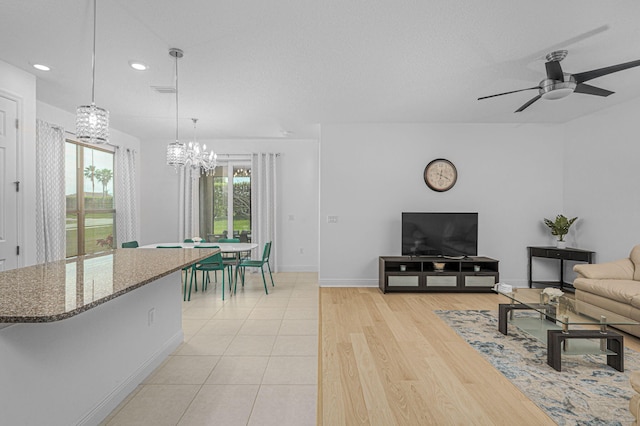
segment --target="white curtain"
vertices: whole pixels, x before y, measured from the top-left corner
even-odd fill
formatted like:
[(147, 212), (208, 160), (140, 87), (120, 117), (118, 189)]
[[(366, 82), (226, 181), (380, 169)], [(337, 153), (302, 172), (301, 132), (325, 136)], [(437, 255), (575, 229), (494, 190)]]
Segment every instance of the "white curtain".
[(277, 217), (278, 213), (277, 196), (277, 160), (278, 154), (272, 153), (254, 153), (251, 157), (251, 214), (252, 218), (251, 241), (258, 244), (258, 248), (252, 256), (258, 259), (262, 257), (264, 246), (266, 242), (273, 241), (270, 260), (270, 264), (273, 271), (277, 273), (278, 244), (275, 240), (277, 233)]
[(206, 235), (201, 237), (199, 227), (199, 188), (200, 170), (195, 170), (190, 167), (185, 167), (179, 171), (179, 235), (178, 235), (180, 242), (187, 238), (200, 237), (206, 239)]
[(65, 144), (64, 129), (37, 119), (36, 140), (36, 257), (38, 263), (61, 260), (66, 257), (66, 209), (65, 186)]
[(116, 148), (116, 174), (115, 178), (116, 192), (116, 201), (115, 205), (116, 211), (116, 240), (119, 247), (124, 242), (137, 240), (137, 217), (136, 176), (136, 152), (132, 149), (121, 147)]

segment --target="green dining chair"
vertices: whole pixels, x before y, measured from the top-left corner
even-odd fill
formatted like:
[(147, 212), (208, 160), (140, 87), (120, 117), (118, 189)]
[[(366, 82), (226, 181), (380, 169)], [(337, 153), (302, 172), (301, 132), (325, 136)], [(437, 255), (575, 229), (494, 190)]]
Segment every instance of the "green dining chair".
[[(186, 292), (186, 283), (188, 279), (192, 266), (189, 266), (182, 268), (182, 272), (185, 274), (180, 276), (184, 284), (185, 290)], [(183, 248), (182, 246), (174, 245), (158, 245), (155, 247), (161, 249), (172, 248)], [(195, 289), (196, 293), (198, 291), (197, 286), (197, 281), (196, 283)]]
[[(184, 238), (184, 243), (194, 243), (193, 239), (189, 238), (185, 239)], [(214, 277), (217, 282), (217, 271), (214, 271)], [(198, 243), (206, 243), (207, 241), (203, 239), (200, 239), (202, 240)], [(197, 281), (196, 283), (195, 289), (197, 293)], [(224, 254), (223, 257), (224, 259)], [(209, 248), (211, 248), (210, 246)]]
[[(225, 282), (225, 271), (228, 267), (224, 263), (220, 252), (212, 256), (206, 258), (193, 265), (191, 275), (189, 287), (188, 300), (190, 300), (191, 293), (191, 289), (195, 276), (196, 288), (197, 286), (197, 271), (202, 271), (202, 287), (203, 291), (206, 290), (207, 286), (210, 281), (209, 271), (222, 271), (222, 300), (224, 300)], [(193, 248), (220, 248), (215, 246), (204, 247), (196, 246)], [(229, 272), (229, 280), (231, 280), (231, 275)], [(185, 284), (185, 293), (186, 291), (186, 282)]]
[[(264, 268), (265, 263), (267, 265), (272, 284), (272, 286), (275, 286), (272, 275), (269, 262), (272, 241), (265, 243), (262, 259), (258, 260), (245, 259), (240, 262), (238, 266), (241, 272), (240, 273), (242, 282), (242, 286), (244, 286), (245, 278), (245, 271), (247, 267), (252, 268), (260, 268), (261, 270), (263, 282), (266, 294), (268, 294), (268, 291), (263, 266)], [(234, 295), (237, 288), (237, 279), (234, 288)]]
[(124, 242), (121, 244), (122, 248), (135, 248), (139, 247), (139, 243), (138, 242), (134, 240), (135, 241)]
[[(232, 253), (233, 254), (224, 254), (222, 255), (224, 263), (231, 268), (232, 268), (238, 264), (236, 254)], [(240, 243), (240, 239), (238, 238), (221, 238), (216, 242), (223, 243)]]
[(238, 238), (221, 238), (216, 242), (223, 243), (240, 243), (240, 239)]

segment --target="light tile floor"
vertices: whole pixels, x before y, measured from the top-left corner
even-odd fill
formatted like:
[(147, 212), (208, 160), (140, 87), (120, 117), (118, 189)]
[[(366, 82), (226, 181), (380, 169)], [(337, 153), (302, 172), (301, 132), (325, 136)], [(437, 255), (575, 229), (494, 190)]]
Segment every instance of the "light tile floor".
[(257, 425), (300, 426), (316, 424), (318, 347), (318, 282), (316, 273), (274, 273), (275, 288), (269, 284), (269, 294), (265, 295), (260, 274), (248, 274), (248, 280), (243, 290), (239, 284), (237, 294), (222, 302), (220, 291), (221, 283), (210, 285), (208, 291), (193, 293), (191, 302), (183, 302), (183, 319), (184, 343), (108, 416), (101, 425)]

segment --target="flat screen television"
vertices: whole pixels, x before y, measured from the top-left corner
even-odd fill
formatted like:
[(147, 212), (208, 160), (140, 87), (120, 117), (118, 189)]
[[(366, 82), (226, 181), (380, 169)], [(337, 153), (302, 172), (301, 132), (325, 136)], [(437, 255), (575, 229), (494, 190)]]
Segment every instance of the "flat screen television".
[(478, 213), (406, 212), (402, 212), (402, 255), (409, 256), (449, 256), (454, 257), (477, 256), (478, 222)]

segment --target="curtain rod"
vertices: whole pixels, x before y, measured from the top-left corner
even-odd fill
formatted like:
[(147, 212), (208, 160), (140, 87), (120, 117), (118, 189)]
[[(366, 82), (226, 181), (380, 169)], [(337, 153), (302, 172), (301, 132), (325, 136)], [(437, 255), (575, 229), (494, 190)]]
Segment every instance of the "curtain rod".
[[(98, 147), (101, 145), (105, 145), (113, 147), (117, 149), (121, 148), (121, 146), (119, 145), (113, 144), (109, 142), (107, 142), (96, 146)], [(81, 144), (85, 146), (91, 147), (95, 144), (84, 143), (79, 141), (74, 141), (77, 143)], [(64, 132), (75, 137), (76, 133), (66, 130)], [(127, 150), (131, 150), (135, 152), (138, 152), (132, 149), (128, 148), (127, 148)], [(57, 127), (55, 128), (61, 129), (61, 127)]]
[[(255, 154), (259, 154), (260, 152), (256, 153), (235, 154), (217, 153), (217, 156), (236, 157), (249, 157)], [(280, 156), (283, 154), (279, 153), (275, 153), (276, 156)]]

